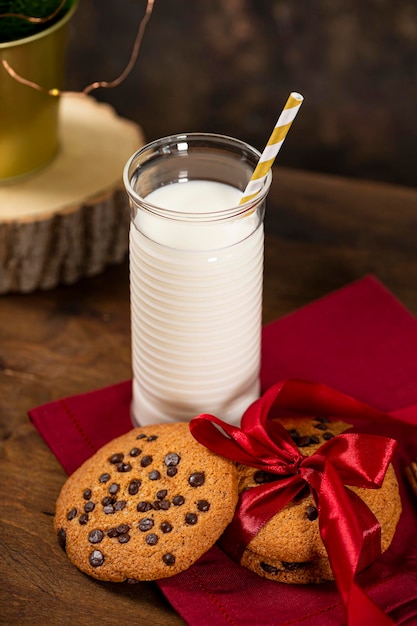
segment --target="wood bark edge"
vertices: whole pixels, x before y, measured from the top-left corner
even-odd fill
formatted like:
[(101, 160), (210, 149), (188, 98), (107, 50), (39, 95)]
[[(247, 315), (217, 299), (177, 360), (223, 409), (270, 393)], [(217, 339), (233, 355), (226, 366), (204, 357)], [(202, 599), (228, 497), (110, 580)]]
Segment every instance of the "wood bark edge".
[(128, 249), (129, 211), (127, 195), (124, 189), (119, 188), (103, 196), (85, 202), (71, 212), (53, 214), (46, 219), (27, 222), (12, 222), (0, 223), (0, 293), (15, 292), (29, 293), (37, 289), (50, 289), (60, 284), (71, 284), (86, 276), (98, 275), (107, 265), (119, 263), (124, 259)]

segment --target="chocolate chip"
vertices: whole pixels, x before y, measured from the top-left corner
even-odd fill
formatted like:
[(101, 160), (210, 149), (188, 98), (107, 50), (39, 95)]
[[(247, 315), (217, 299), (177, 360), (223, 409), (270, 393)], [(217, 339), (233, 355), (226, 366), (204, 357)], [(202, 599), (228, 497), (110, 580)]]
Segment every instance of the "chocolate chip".
[(159, 502), (159, 507), (161, 510), (165, 510), (165, 511), (169, 509), (171, 505), (170, 501), (168, 500), (163, 500)]
[[(291, 438), (295, 440), (300, 436), (298, 431), (295, 429), (290, 429), (287, 431)], [(262, 567), (262, 564), (261, 565)]]
[(314, 521), (318, 516), (318, 511), (316, 507), (311, 505), (309, 506), (308, 506), (306, 510), (306, 514), (307, 518), (311, 521)]
[(130, 536), (128, 533), (129, 529), (130, 531), (130, 526), (126, 524), (120, 524), (120, 525), (114, 528), (109, 529), (107, 533), (108, 537), (113, 538), (117, 537), (120, 543), (126, 543), (130, 540)]
[(162, 559), (166, 565), (171, 566), (175, 564), (175, 557), (174, 555), (170, 553), (167, 553), (163, 555)]
[(152, 504), (153, 509), (156, 510), (160, 510), (160, 501), (154, 501)]
[(196, 524), (198, 520), (198, 516), (194, 513), (193, 513), (190, 512), (185, 515), (185, 520), (186, 524), (190, 525), (194, 525)]
[(126, 506), (127, 503), (126, 500), (120, 500), (115, 503), (114, 508), (115, 511), (119, 511), (123, 510)]
[(172, 501), (175, 506), (180, 506), (184, 504), (185, 500), (185, 499), (182, 495), (178, 495), (174, 497)]
[(147, 441), (150, 442), (155, 440), (159, 437), (155, 435), (152, 435), (147, 437)]
[(255, 472), (253, 477), (255, 482), (258, 484), (261, 484), (275, 481), (277, 478), (277, 476), (271, 473), (267, 472), (263, 470), (259, 470)]
[(85, 503), (84, 507), (84, 511), (87, 513), (88, 513), (93, 511), (95, 507), (95, 503), (93, 501), (89, 501)]
[(319, 422), (320, 423), (314, 424), (314, 428), (318, 429), (319, 430), (327, 430), (327, 425), (323, 423)]
[(166, 521), (161, 523), (160, 528), (163, 533), (167, 533), (171, 532), (173, 527), (172, 526), (169, 522)]
[(205, 481), (205, 476), (204, 472), (194, 472), (194, 473), (190, 475), (188, 481), (191, 487), (198, 487), (203, 485)]
[(326, 417), (322, 416), (318, 416), (317, 415), (316, 420), (322, 423), (329, 423), (329, 419)]
[(167, 476), (172, 477), (176, 475), (178, 471), (177, 467), (173, 466), (169, 466), (167, 469), (167, 473), (166, 471)]
[(304, 436), (300, 436), (296, 442), (296, 445), (299, 447), (305, 447), (310, 445), (311, 441), (310, 436), (306, 435)]
[(84, 513), (79, 516), (79, 523), (80, 525), (84, 525), (87, 524), (89, 517), (88, 519), (88, 514)]
[(267, 482), (266, 476), (267, 474), (265, 471), (259, 470), (255, 472), (253, 476), (254, 480), (257, 484), (261, 484)]
[(132, 469), (132, 465), (129, 463), (118, 462), (116, 466), (117, 471), (121, 473), (125, 473), (131, 471)]
[(115, 511), (113, 505), (110, 504), (103, 507), (103, 511), (106, 515), (110, 514), (114, 514)]
[(92, 492), (91, 489), (85, 489), (83, 493), (83, 498), (86, 500), (90, 500), (92, 496)]
[(210, 507), (210, 503), (206, 500), (200, 500), (196, 502), (197, 508), (197, 509), (202, 512), (206, 512), (208, 511)]
[(99, 480), (100, 483), (107, 483), (110, 478), (110, 474), (106, 473), (104, 473), (100, 475)]
[(129, 455), (132, 457), (136, 457), (140, 455), (142, 450), (136, 447), (135, 447), (130, 450)]
[(137, 440), (142, 439), (146, 437), (146, 435), (142, 433), (138, 435), (137, 435), (136, 439), (139, 439)]
[(135, 479), (131, 481), (128, 487), (128, 493), (131, 495), (136, 495), (138, 492), (141, 485), (141, 481), (137, 479)]
[(66, 533), (65, 529), (61, 527), (58, 531), (57, 535), (58, 541), (59, 546), (63, 549), (65, 550), (66, 546)]
[(286, 570), (293, 571), (305, 568), (310, 563), (306, 562), (286, 562), (282, 561), (282, 565)]
[(104, 534), (102, 530), (98, 529), (94, 529), (89, 533), (89, 537), (88, 538), (89, 542), (93, 544), (100, 543), (104, 537)]
[(89, 557), (89, 561), (92, 567), (98, 567), (102, 565), (103, 565), (105, 559), (104, 558), (103, 554), (98, 550), (94, 550), (90, 555)]
[(142, 532), (150, 530), (154, 525), (154, 521), (150, 518), (143, 518), (139, 523), (139, 530), (144, 531)]
[(328, 440), (332, 439), (334, 436), (333, 432), (327, 431), (323, 433), (323, 439), (327, 441)]
[(152, 509), (153, 507), (151, 503), (146, 501), (140, 501), (137, 505), (137, 511), (140, 512), (146, 512)]
[(143, 456), (140, 462), (140, 463), (142, 467), (146, 467), (150, 465), (151, 464), (153, 460), (152, 456), (148, 455), (144, 455), (146, 456)]
[(157, 535), (153, 533), (151, 533), (146, 536), (145, 540), (148, 545), (155, 545), (157, 544), (159, 539)]
[(116, 484), (117, 483), (112, 483), (109, 487), (109, 493), (113, 495), (117, 494), (120, 488), (120, 485)]
[(76, 517), (77, 515), (77, 510), (76, 508), (72, 508), (67, 514), (67, 520), (70, 521)]
[(311, 435), (310, 438), (310, 443), (315, 444), (321, 443), (319, 437), (315, 435)]
[(264, 562), (261, 562), (260, 565), (261, 569), (270, 574), (277, 574), (280, 570), (276, 567), (271, 565)]
[(113, 453), (108, 459), (108, 461), (112, 464), (116, 464), (121, 462), (122, 460), (123, 462), (124, 454), (122, 453)]
[(114, 497), (110, 496), (106, 496), (101, 500), (101, 504), (104, 506), (106, 506), (114, 503), (116, 500)]
[(130, 526), (127, 524), (119, 524), (115, 529), (118, 534), (123, 534), (127, 533), (130, 529)]
[(161, 475), (159, 471), (157, 470), (152, 470), (149, 474), (149, 479), (153, 481), (155, 480), (159, 480), (161, 477)]
[(162, 500), (165, 498), (166, 498), (168, 492), (167, 489), (161, 489), (163, 490), (159, 490), (156, 494), (157, 499)]
[(180, 456), (176, 453), (173, 452), (166, 455), (164, 461), (166, 466), (175, 466), (179, 464), (180, 460)]

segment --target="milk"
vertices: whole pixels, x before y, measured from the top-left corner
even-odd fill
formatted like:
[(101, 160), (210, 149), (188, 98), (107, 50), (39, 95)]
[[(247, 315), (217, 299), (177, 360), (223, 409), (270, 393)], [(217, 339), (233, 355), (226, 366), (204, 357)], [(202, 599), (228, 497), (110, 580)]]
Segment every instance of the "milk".
[(263, 225), (258, 210), (243, 214), (228, 210), (238, 206), (242, 193), (237, 188), (218, 182), (201, 180), (165, 184), (145, 197), (142, 209), (135, 214), (130, 227), (130, 263), (133, 388), (132, 413), (134, 422), (144, 425), (153, 423), (187, 420), (200, 413), (211, 413), (231, 423), (238, 424), (246, 407), (259, 396), (260, 347), (263, 259)]

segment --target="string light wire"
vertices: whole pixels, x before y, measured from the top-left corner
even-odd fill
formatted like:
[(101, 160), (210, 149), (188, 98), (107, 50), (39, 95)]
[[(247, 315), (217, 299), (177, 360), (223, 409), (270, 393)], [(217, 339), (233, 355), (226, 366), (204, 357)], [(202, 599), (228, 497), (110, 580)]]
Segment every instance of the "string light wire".
[[(2, 59), (2, 65), (11, 77), (18, 82), (37, 90), (52, 96), (59, 96), (64, 94), (79, 95), (83, 96), (87, 95), (92, 91), (99, 88), (113, 88), (121, 84), (130, 73), (136, 62), (146, 28), (153, 11), (155, 0), (147, 0), (147, 3), (144, 15), (140, 21), (128, 63), (120, 75), (111, 81), (96, 81), (88, 85), (81, 92), (76, 92), (62, 91), (56, 88), (46, 89), (37, 83), (27, 79), (16, 72), (5, 59)], [(2, 14), (0, 17), (8, 16), (21, 17), (29, 21), (37, 20), (42, 21), (49, 21), (59, 10), (66, 0), (63, 0), (58, 8), (54, 13), (46, 18), (34, 18), (17, 14)]]
[(36, 24), (45, 23), (53, 19), (61, 10), (66, 2), (66, 0), (62, 0), (57, 7), (52, 13), (47, 16), (43, 17), (37, 17), (26, 15), (19, 13), (14, 13), (12, 12), (0, 14), (0, 18), (12, 18), (21, 19), (28, 22)]

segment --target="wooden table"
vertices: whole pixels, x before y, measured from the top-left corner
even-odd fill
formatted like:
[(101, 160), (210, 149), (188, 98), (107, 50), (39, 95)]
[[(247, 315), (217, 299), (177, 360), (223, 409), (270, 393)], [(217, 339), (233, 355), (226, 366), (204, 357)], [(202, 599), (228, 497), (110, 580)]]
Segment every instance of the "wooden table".
[[(48, 401), (94, 389), (131, 378), (128, 264), (124, 262), (91, 279), (84, 279), (75, 285), (29, 295), (11, 294), (0, 297), (0, 521), (0, 607), (0, 623), (25, 625), (52, 624), (145, 624), (174, 626), (183, 623), (153, 583), (146, 583), (130, 586), (100, 583), (83, 575), (70, 564), (57, 544), (52, 525), (56, 497), (65, 479), (64, 471), (27, 418), (27, 410)], [(264, 321), (268, 322), (368, 273), (374, 273), (413, 313), (417, 315), (417, 190), (306, 173), (278, 168), (275, 173), (267, 207), (264, 304)]]

